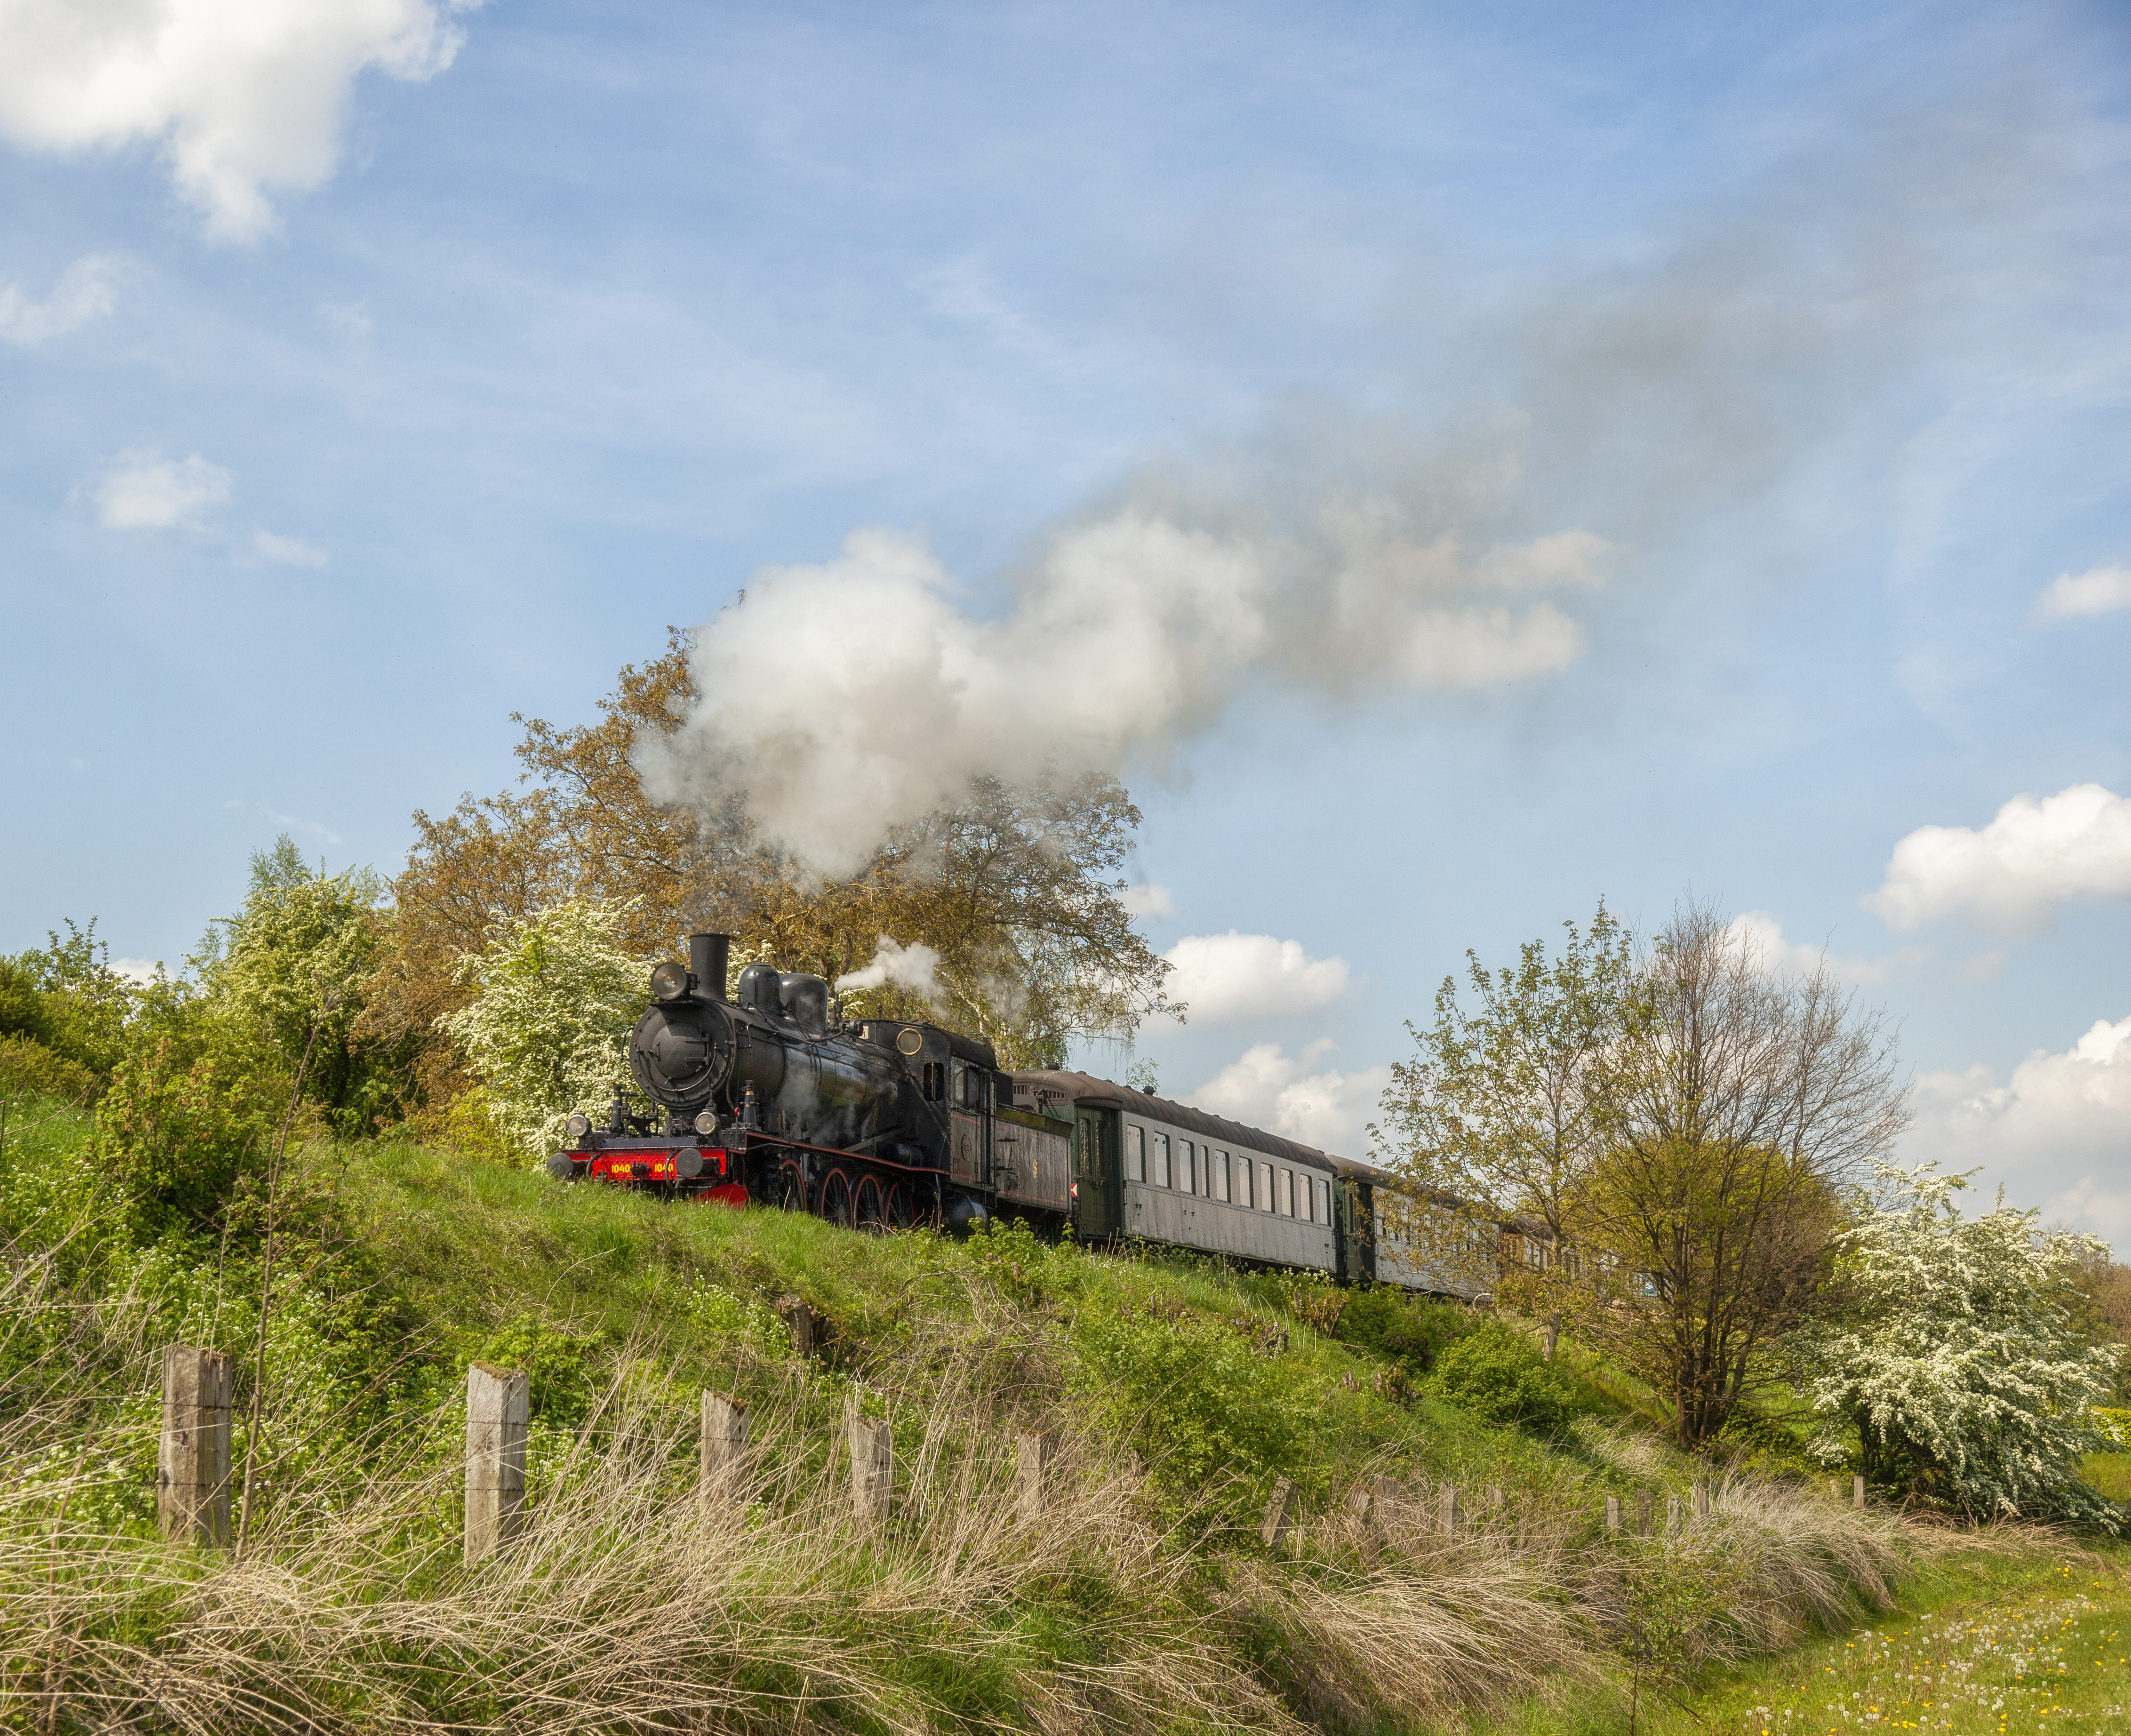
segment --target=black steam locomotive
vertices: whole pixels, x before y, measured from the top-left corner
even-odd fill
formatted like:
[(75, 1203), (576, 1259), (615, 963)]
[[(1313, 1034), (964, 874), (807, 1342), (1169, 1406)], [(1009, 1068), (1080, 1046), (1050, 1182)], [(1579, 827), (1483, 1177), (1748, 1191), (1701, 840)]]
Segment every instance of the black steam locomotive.
[(659, 963), (650, 973), (651, 1005), (633, 1029), (627, 1055), (632, 1076), (659, 1113), (636, 1118), (620, 1092), (603, 1129), (576, 1115), (568, 1124), (572, 1148), (549, 1159), (555, 1175), (643, 1183), (735, 1206), (754, 1203), (810, 1211), (860, 1229), (888, 1230), (931, 1224), (965, 1230), (1003, 1206), (1063, 1218), (1071, 1209), (1070, 1125), (1013, 1105), (1013, 1086), (990, 1046), (927, 1024), (898, 1020), (841, 1021), (823, 979), (751, 963), (728, 992), (729, 936), (691, 935), (689, 964)]
[(728, 991), (729, 936), (691, 935), (689, 964), (659, 963), (650, 973), (650, 1006), (633, 1029), (627, 1055), (633, 1077), (658, 1112), (638, 1117), (619, 1091), (604, 1128), (580, 1115), (569, 1118), (570, 1149), (553, 1154), (548, 1168), (562, 1179), (594, 1178), (708, 1202), (809, 1211), (845, 1225), (877, 1232), (926, 1225), (969, 1230), (1003, 1212), (1074, 1230), (1086, 1240), (1134, 1239), (1439, 1293), (1478, 1296), (1468, 1263), (1441, 1267), (1401, 1232), (1411, 1208), (1387, 1220), (1382, 1207), (1396, 1178), (1372, 1167), (1083, 1073), (1001, 1071), (993, 1047), (922, 1022), (842, 1019), (823, 979), (750, 963)]

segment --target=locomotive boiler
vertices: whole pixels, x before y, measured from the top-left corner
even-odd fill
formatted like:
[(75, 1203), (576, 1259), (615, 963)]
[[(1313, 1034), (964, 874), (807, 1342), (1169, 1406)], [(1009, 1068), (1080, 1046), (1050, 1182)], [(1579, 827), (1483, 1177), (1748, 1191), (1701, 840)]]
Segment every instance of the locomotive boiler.
[(845, 1020), (823, 978), (750, 963), (728, 988), (730, 937), (702, 933), (689, 937), (689, 960), (652, 967), (649, 1006), (632, 1031), (626, 1055), (632, 1077), (656, 1110), (638, 1117), (619, 1091), (603, 1127), (581, 1114), (569, 1118), (570, 1147), (549, 1159), (554, 1174), (643, 1185), (737, 1206), (751, 1202), (812, 1212), (860, 1229), (889, 1230), (933, 1222), (959, 1229), (980, 1223), (1003, 1201), (1022, 1211), (1063, 1215), (1070, 1209), (1070, 1139), (1055, 1121), (1018, 1109), (991, 1046), (920, 1021)]

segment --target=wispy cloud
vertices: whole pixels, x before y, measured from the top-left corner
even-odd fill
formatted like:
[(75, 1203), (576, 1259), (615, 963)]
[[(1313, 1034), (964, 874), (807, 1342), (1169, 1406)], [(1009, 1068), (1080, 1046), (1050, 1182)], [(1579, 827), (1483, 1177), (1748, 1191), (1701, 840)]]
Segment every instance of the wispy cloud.
[(298, 539), (280, 535), (261, 528), (254, 530), (249, 545), (255, 559), (269, 564), (322, 568), (329, 560), (325, 550)]
[(169, 528), (197, 524), (204, 515), (228, 503), (232, 492), (234, 473), (195, 453), (181, 460), (165, 458), (158, 448), (145, 447), (122, 451), (94, 492), (100, 521), (108, 528), (127, 530)]
[(1755, 909), (1733, 918), (1729, 931), (1737, 942), (1750, 949), (1765, 966), (1779, 973), (1808, 976), (1822, 967), (1842, 982), (1854, 985), (1878, 985), (1904, 971), (1930, 962), (1936, 955), (1929, 947), (1913, 946), (1875, 957), (1837, 955), (1822, 946), (1786, 939), (1779, 920), (1770, 912)]
[(0, 339), (23, 348), (32, 348), (110, 314), (115, 307), (123, 261), (116, 256), (97, 254), (79, 258), (65, 269), (45, 298), (36, 300), (11, 281), (0, 281)]
[(264, 819), (285, 832), (299, 833), (328, 844), (339, 846), (344, 840), (321, 822), (285, 813), (266, 803), (234, 798), (223, 803), (223, 811), (251, 814)]
[(2080, 574), (2062, 573), (2042, 591), (2037, 601), (2033, 612), (2039, 620), (2053, 621), (2091, 616), (2131, 607), (2131, 568), (2120, 565), (2098, 566)]

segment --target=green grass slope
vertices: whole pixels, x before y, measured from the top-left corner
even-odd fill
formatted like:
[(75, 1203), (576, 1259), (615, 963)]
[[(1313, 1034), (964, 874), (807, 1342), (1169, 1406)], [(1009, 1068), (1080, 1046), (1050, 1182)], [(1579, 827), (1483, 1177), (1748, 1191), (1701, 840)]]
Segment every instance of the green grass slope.
[[(1710, 1523), (1669, 1537), (1607, 1539), (1604, 1496), (1683, 1492), (1688, 1471), (1632, 1424), (1640, 1397), (1597, 1366), (1535, 1375), (1462, 1311), (1171, 1257), (1092, 1253), (1028, 1235), (861, 1237), (800, 1216), (667, 1204), (404, 1146), (313, 1144), (294, 1156), (272, 1208), (251, 1188), (214, 1225), (176, 1222), (111, 1191), (87, 1153), (88, 1124), (48, 1109), (16, 1123), (0, 1168), (0, 1721), (41, 1729), (1415, 1729), (1446, 1728), (1487, 1709), (1586, 1700), (1632, 1657), (1664, 1669), (1768, 1650), (1875, 1608), (1932, 1540), (1899, 1523), (1761, 1479), (1726, 1482)], [(238, 1461), (250, 1497), (241, 1551), (165, 1547), (154, 1527), (156, 1357), (173, 1340), (237, 1355)], [(460, 1390), (472, 1359), (528, 1369), (534, 1405), (527, 1525), (504, 1555), (470, 1570), (458, 1561)], [(746, 1487), (706, 1503), (696, 1490), (696, 1418), (706, 1387), (749, 1406), (752, 1456)], [(893, 1425), (895, 1506), (884, 1525), (862, 1525), (850, 1503), (843, 1427), (854, 1409)], [(1015, 1441), (1037, 1430), (1058, 1442), (1043, 1510), (1022, 1507)], [(1257, 1537), (1266, 1496), (1281, 1477), (1294, 1484), (1298, 1533), (1275, 1556)], [(816, 1310), (816, 1351), (796, 1355), (774, 1307), (793, 1295)], [(1348, 1497), (1377, 1474), (1401, 1479), (1415, 1498), (1362, 1514)], [(1464, 1524), (1444, 1536), (1434, 1495), (1444, 1482), (1463, 1490)], [(1429, 1390), (1454, 1364), (1465, 1369), (1467, 1405)]]

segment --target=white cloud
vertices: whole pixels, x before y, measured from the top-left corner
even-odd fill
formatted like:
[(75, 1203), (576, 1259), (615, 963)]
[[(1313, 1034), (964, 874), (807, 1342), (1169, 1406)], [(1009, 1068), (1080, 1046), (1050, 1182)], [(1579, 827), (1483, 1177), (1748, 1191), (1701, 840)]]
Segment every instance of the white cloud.
[(1179, 1100), (1197, 1108), (1269, 1130), (1342, 1156), (1361, 1157), (1367, 1148), (1366, 1124), (1374, 1115), (1391, 1075), (1388, 1065), (1345, 1074), (1335, 1069), (1310, 1071), (1335, 1047), (1329, 1038), (1319, 1038), (1291, 1057), (1274, 1043), (1257, 1043), (1209, 1081)]
[(2038, 619), (2050, 621), (2095, 616), (2131, 607), (2131, 569), (2121, 565), (2099, 566), (2078, 575), (2062, 574), (2038, 596), (2034, 611)]
[(196, 523), (202, 514), (229, 502), (233, 482), (233, 473), (195, 453), (182, 460), (165, 459), (156, 448), (137, 448), (122, 452), (95, 491), (100, 520), (105, 526), (116, 529), (157, 529)]
[(1171, 997), (1187, 1003), (1190, 1017), (1200, 1023), (1217, 1023), (1277, 1016), (1319, 1009), (1338, 999), (1347, 986), (1349, 969), (1342, 957), (1311, 958), (1298, 942), (1230, 930), (1226, 934), (1185, 937), (1163, 955), (1173, 967), (1166, 988)]
[(1979, 926), (2013, 935), (2046, 927), (2061, 904), (2077, 897), (2131, 895), (2131, 802), (2097, 784), (2076, 785), (2039, 800), (2023, 794), (2006, 803), (1981, 830), (1927, 825), (1897, 842), (1881, 888), (1862, 902), (1891, 927), (1904, 933), (1964, 909)]
[(1159, 917), (1173, 914), (1175, 908), (1171, 889), (1159, 883), (1147, 882), (1126, 887), (1119, 894), (1119, 901), (1130, 916), (1136, 918)]
[(1982, 1164), (1988, 1181), (2004, 1183), (2014, 1204), (2042, 1206), (2047, 1218), (2062, 1217), (2117, 1240), (2120, 1250), (2131, 1248), (2131, 1016), (2113, 1023), (2100, 1019), (2063, 1053), (2035, 1051), (2015, 1067), (2005, 1084), (1986, 1066), (1925, 1074), (1916, 1081), (1916, 1120), (1904, 1144), (1909, 1158), (1940, 1157), (1950, 1168)]
[(1934, 955), (1930, 947), (1910, 947), (1875, 958), (1837, 955), (1808, 942), (1789, 941), (1784, 935), (1779, 920), (1770, 912), (1757, 909), (1734, 918), (1727, 930), (1736, 941), (1755, 954), (1765, 966), (1778, 973), (1808, 976), (1824, 965), (1833, 976), (1851, 985), (1876, 985), (1899, 971), (1930, 960)]
[(152, 985), (161, 973), (163, 967), (159, 962), (132, 958), (120, 958), (109, 961), (109, 968), (115, 974), (144, 987)]
[(295, 538), (282, 536), (262, 529), (255, 529), (251, 541), (251, 552), (257, 559), (271, 564), (318, 568), (327, 565), (328, 557), (323, 550)]
[(424, 80), (448, 68), (464, 36), (447, 15), (464, 7), (461, 0), (12, 0), (0, 7), (0, 132), (23, 146), (61, 151), (114, 146), (147, 139), (162, 145), (180, 193), (205, 214), (211, 233), (233, 239), (253, 238), (272, 223), (267, 189), (307, 189), (322, 184), (336, 168), (345, 102), (355, 76), (371, 66), (401, 80)]
[(23, 347), (33, 347), (110, 314), (116, 306), (117, 282), (123, 262), (114, 256), (91, 254), (73, 262), (60, 274), (50, 295), (40, 302), (12, 282), (0, 281), (0, 339)]

